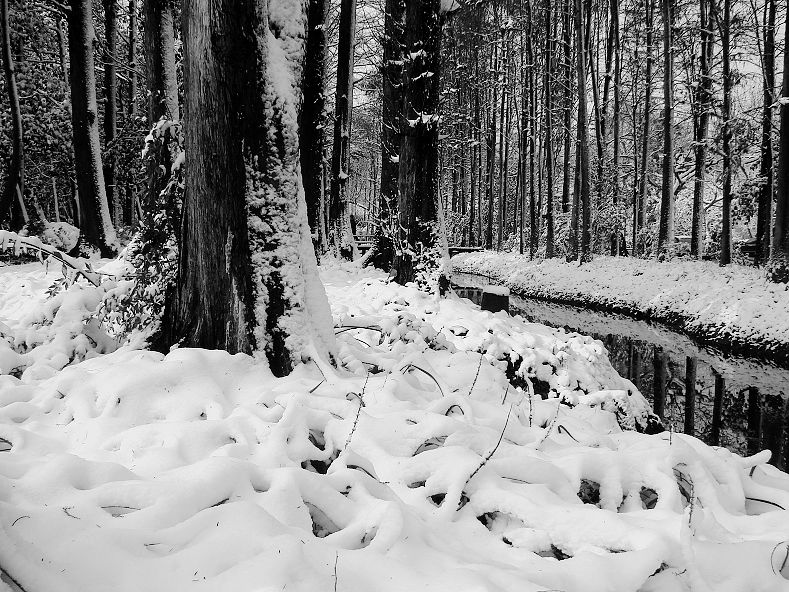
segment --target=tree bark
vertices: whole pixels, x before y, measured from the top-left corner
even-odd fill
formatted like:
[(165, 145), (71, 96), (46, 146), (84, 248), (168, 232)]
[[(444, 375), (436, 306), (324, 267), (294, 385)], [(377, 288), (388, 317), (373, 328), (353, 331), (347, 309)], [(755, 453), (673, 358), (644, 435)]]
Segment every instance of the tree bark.
[(129, 68), (128, 76), (129, 80), (129, 87), (128, 106), (127, 111), (130, 118), (133, 119), (137, 116), (137, 101), (136, 103), (137, 90), (137, 8), (136, 0), (129, 0), (128, 8), (129, 16), (128, 64)]
[(775, 217), (773, 222), (772, 245), (768, 270), (768, 276), (772, 281), (785, 283), (789, 282), (789, 51), (784, 51), (783, 76), (780, 109), (779, 158), (776, 182), (777, 183)]
[(561, 204), (563, 213), (568, 213), (570, 209), (570, 176), (571, 142), (572, 88), (573, 80), (571, 58), (571, 23), (572, 19), (571, 0), (566, 0), (563, 6), (564, 13), (563, 28), (563, 54), (564, 80), (565, 84), (563, 100), (563, 136), (564, 140), (563, 153), (563, 180)]
[(708, 0), (700, 0), (700, 30), (701, 42), (699, 84), (695, 93), (697, 118), (695, 145), (695, 171), (692, 219), (691, 256), (700, 257), (704, 254), (704, 193), (706, 173), (707, 143), (710, 113), (712, 109), (712, 79), (711, 72), (714, 42)]
[(440, 0), (407, 0), (405, 18), (405, 64), (403, 101), (404, 109), (403, 135), (401, 144), (398, 182), (400, 239), (395, 264), (395, 280), (401, 284), (420, 279), (416, 275), (414, 254), (425, 254), (430, 259), (429, 251), (436, 250), (441, 258), (437, 278), (439, 294), (448, 289), (448, 255), (438, 188), (438, 170), (439, 152), (438, 123), (441, 31)]
[(103, 256), (113, 256), (117, 249), (116, 235), (111, 219), (105, 189), (98, 125), (98, 113), (93, 52), (94, 34), (91, 0), (71, 0), (68, 22), (73, 141), (79, 201), (81, 240), (99, 248)]
[(325, 113), (326, 55), (326, 37), (325, 30), (327, 11), (327, 0), (309, 0), (308, 10), (306, 52), (303, 88), (303, 106), (299, 129), (301, 150), (300, 155), (301, 168), (307, 207), (308, 220), (316, 253), (323, 253), (326, 248), (326, 230), (321, 223), (320, 213), (325, 199), (323, 188), (323, 160), (326, 119)]
[(151, 127), (162, 118), (178, 122), (180, 118), (174, 44), (175, 36), (173, 7), (172, 0), (143, 0), (144, 24), (144, 36), (148, 95), (148, 122)]
[(579, 100), (578, 117), (578, 144), (577, 149), (580, 155), (577, 159), (579, 170), (580, 207), (582, 208), (580, 257), (582, 262), (591, 261), (591, 216), (588, 124), (586, 82), (586, 52), (583, 28), (584, 22), (584, 0), (575, 0), (576, 20), (575, 27), (576, 31), (577, 73), (577, 83)]
[(662, 189), (658, 243), (658, 250), (660, 254), (670, 257), (674, 250), (674, 213), (675, 207), (674, 184), (674, 146), (673, 113), (673, 68), (672, 25), (673, 27), (671, 0), (661, 0), (663, 15), (664, 78), (663, 82), (664, 100)]
[[(644, 88), (644, 115), (642, 145), (639, 202), (637, 208), (637, 228), (643, 228), (646, 220), (646, 207), (649, 194), (649, 165), (651, 158), (651, 149), (650, 145), (651, 125), (652, 81), (654, 59), (653, 54), (654, 32), (654, 0), (646, 0), (646, 60)], [(638, 243), (633, 244), (634, 253), (638, 255)]]
[(544, 67), (544, 82), (545, 104), (544, 112), (545, 122), (546, 185), (546, 221), (547, 225), (546, 236), (546, 246), (545, 257), (551, 259), (554, 255), (554, 230), (553, 201), (554, 197), (553, 174), (553, 119), (552, 115), (553, 103), (553, 90), (552, 86), (553, 68), (553, 46), (550, 32), (552, 28), (552, 13), (550, 0), (545, 4), (545, 25), (546, 37)]
[(731, 0), (724, 0), (723, 22), (719, 21), (723, 58), (723, 90), (722, 129), (723, 171), (722, 211), (722, 220), (720, 254), (719, 261), (720, 265), (728, 265), (731, 261), (731, 209), (732, 187), (732, 157), (731, 153), (732, 131), (731, 124), (732, 110), (731, 99), (732, 87), (730, 30), (731, 22)]
[(341, 5), (339, 31), (337, 79), (335, 105), (334, 134), (332, 157), (331, 198), (329, 210), (330, 215), (329, 222), (332, 246), (340, 257), (351, 260), (359, 256), (356, 241), (351, 228), (349, 194), (350, 140), (353, 104), (353, 89), (354, 49), (356, 21), (356, 0), (342, 0)]
[(0, 0), (0, 32), (2, 39), (3, 64), (6, 86), (9, 98), (12, 126), (12, 151), (8, 165), (6, 182), (0, 200), (0, 224), (7, 221), (11, 230), (20, 230), (24, 224), (24, 217), (17, 199), (17, 194), (24, 195), (24, 156), (23, 127), (16, 76), (15, 65), (11, 49), (11, 43), (8, 0)]
[(772, 205), (774, 188), (773, 153), (773, 136), (772, 129), (773, 123), (772, 106), (775, 100), (774, 94), (775, 86), (775, 29), (777, 6), (776, 0), (766, 0), (765, 10), (768, 14), (764, 24), (763, 39), (764, 52), (763, 63), (763, 95), (762, 118), (761, 153), (760, 174), (761, 184), (758, 201), (757, 220), (757, 264), (761, 264), (768, 260), (770, 249), (770, 228), (772, 213)]
[(116, 173), (114, 149), (113, 145), (117, 131), (117, 92), (118, 88), (116, 70), (117, 48), (117, 13), (116, 0), (103, 0), (105, 23), (104, 93), (105, 103), (103, 124), (105, 144), (105, 156), (103, 162), (103, 168), (106, 194), (111, 218), (116, 222)]

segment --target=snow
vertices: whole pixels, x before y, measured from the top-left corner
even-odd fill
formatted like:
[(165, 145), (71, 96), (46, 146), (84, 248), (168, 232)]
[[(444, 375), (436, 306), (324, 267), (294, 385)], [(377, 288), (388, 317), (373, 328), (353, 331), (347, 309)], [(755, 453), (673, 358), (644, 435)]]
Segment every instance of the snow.
[(789, 358), (789, 285), (771, 283), (765, 279), (763, 270), (735, 265), (721, 267), (713, 262), (679, 259), (663, 262), (633, 258), (596, 257), (593, 261), (582, 265), (569, 264), (559, 259), (529, 261), (527, 256), (510, 253), (481, 252), (458, 255), (452, 259), (454, 271), (482, 274), (509, 288), (513, 293), (528, 297), (581, 305), (665, 322), (707, 342), (766, 356), (785, 363)]
[(488, 294), (500, 296), (509, 296), (510, 292), (508, 288), (501, 286), (487, 285), (483, 288), (483, 292)]
[[(485, 311), (457, 297), (440, 299), (346, 264), (321, 269), (334, 320), (341, 370), (304, 363), (287, 377), (277, 378), (256, 358), (217, 351), (178, 349), (166, 355), (122, 347), (108, 354), (96, 351), (46, 375), (0, 376), (0, 445), (0, 498), (0, 567), (28, 590), (93, 591), (267, 590), (486, 591), (615, 591), (654, 590), (777, 591), (789, 589), (781, 573), (789, 515), (772, 504), (789, 507), (789, 477), (766, 465), (769, 452), (746, 459), (680, 434), (645, 434), (623, 429), (648, 420), (647, 404), (631, 383), (615, 374), (600, 341)], [(54, 305), (44, 294), (55, 274), (35, 264), (0, 268), (0, 325), (21, 332), (32, 316)], [(97, 288), (86, 284), (69, 287), (56, 313), (78, 320)], [(48, 343), (53, 349), (70, 347), (50, 334)], [(536, 388), (549, 388), (551, 399), (531, 393)]]

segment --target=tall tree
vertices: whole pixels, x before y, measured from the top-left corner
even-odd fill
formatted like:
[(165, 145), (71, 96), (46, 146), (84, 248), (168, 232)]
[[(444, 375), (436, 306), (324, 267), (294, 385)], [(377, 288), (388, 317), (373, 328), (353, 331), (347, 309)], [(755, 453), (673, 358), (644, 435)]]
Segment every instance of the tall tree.
[(440, 0), (406, 0), (405, 23), (405, 49), (403, 105), (403, 120), (409, 124), (404, 126), (399, 160), (398, 201), (400, 233), (395, 262), (395, 279), (400, 285), (417, 279), (415, 255), (423, 257), (422, 264), (435, 265), (434, 257), (441, 257), (436, 274), (439, 293), (448, 289), (448, 259), (446, 238), (438, 190), (439, 138), (439, 85), (441, 69), (440, 56), (442, 21)]
[(116, 202), (116, 174), (115, 157), (113, 144), (117, 133), (117, 91), (118, 87), (117, 76), (117, 11), (116, 0), (103, 0), (104, 9), (105, 41), (104, 78), (104, 117), (103, 122), (105, 145), (105, 155), (103, 161), (103, 168), (106, 194), (111, 216), (114, 217)]
[(25, 222), (22, 213), (24, 204), (19, 202), (20, 198), (24, 195), (24, 160), (23, 127), (16, 76), (14, 59), (12, 55), (8, 0), (0, 0), (0, 33), (2, 37), (2, 51), (3, 63), (6, 86), (9, 98), (12, 124), (12, 152), (9, 163), (6, 183), (0, 198), (0, 223), (8, 221), (12, 230), (19, 230)]
[(338, 255), (346, 259), (353, 260), (358, 256), (358, 250), (351, 226), (350, 213), (349, 179), (350, 161), (350, 140), (353, 106), (353, 91), (354, 49), (356, 22), (356, 0), (342, 0), (341, 4), (337, 58), (337, 76), (335, 106), (334, 133), (332, 156), (331, 197), (329, 208), (329, 222), (332, 245)]
[(144, 51), (146, 59), (146, 75), (148, 95), (148, 115), (149, 125), (153, 125), (163, 117), (172, 121), (180, 121), (180, 115), (176, 71), (174, 13), (173, 0), (143, 0), (144, 26)]
[(545, 124), (545, 150), (546, 172), (546, 221), (547, 225), (546, 236), (546, 245), (545, 258), (552, 258), (554, 254), (554, 226), (553, 203), (554, 193), (553, 178), (554, 174), (553, 167), (553, 145), (552, 141), (553, 131), (553, 119), (552, 115), (553, 105), (553, 88), (552, 84), (553, 70), (553, 38), (555, 34), (555, 28), (552, 35), (552, 14), (550, 0), (545, 3), (545, 27), (546, 35), (544, 69), (544, 82), (545, 104), (544, 112)]
[(271, 4), (261, 0), (211, 0), (207, 19), (205, 0), (185, 0), (183, 13), (185, 47), (186, 181), (177, 284), (168, 306), (166, 341), (187, 346), (225, 349), (230, 352), (264, 352), (274, 375), (286, 375), (296, 363), (308, 357), (328, 358), (334, 344), (327, 301), (318, 277), (316, 262), (311, 246), (299, 166), (298, 119), (306, 21), (305, 5), (272, 0)]
[(137, 114), (137, 104), (136, 100), (137, 94), (137, 80), (138, 82), (137, 70), (137, 0), (129, 0), (128, 9), (129, 16), (128, 59), (128, 66), (129, 92), (127, 109), (130, 118), (134, 118)]
[[(655, 0), (645, 0), (646, 36), (646, 56), (644, 90), (644, 108), (641, 162), (640, 187), (638, 201), (636, 208), (636, 238), (638, 234), (638, 229), (643, 228), (646, 220), (645, 212), (649, 193), (649, 166), (651, 159), (651, 144), (650, 140), (651, 132), (652, 77), (654, 59), (653, 55), (654, 31), (654, 10)], [(638, 255), (638, 244), (634, 243), (633, 247), (634, 253)]]
[(772, 245), (768, 269), (768, 276), (772, 281), (785, 283), (789, 282), (789, 51), (785, 51), (784, 56), (782, 86), (780, 109), (779, 158), (776, 180), (776, 204), (772, 235)]
[(770, 248), (770, 226), (772, 215), (772, 206), (774, 187), (773, 156), (773, 109), (775, 85), (775, 33), (777, 4), (777, 0), (766, 0), (765, 5), (766, 18), (763, 27), (763, 49), (762, 72), (763, 91), (760, 175), (761, 184), (758, 198), (757, 221), (757, 238), (758, 250), (757, 263), (763, 263), (768, 259)]
[(710, 116), (712, 108), (712, 77), (711, 73), (714, 44), (710, 11), (709, 0), (700, 0), (699, 8), (700, 16), (700, 22), (699, 26), (701, 42), (699, 66), (699, 80), (694, 95), (695, 135), (695, 143), (694, 147), (695, 157), (694, 191), (692, 216), (691, 255), (697, 257), (703, 256), (704, 250), (704, 202), (707, 150), (707, 140)]
[(674, 245), (674, 217), (675, 207), (674, 184), (674, 145), (673, 50), (672, 30), (673, 22), (671, 0), (662, 0), (663, 24), (664, 76), (663, 82), (664, 102), (663, 129), (663, 157), (661, 202), (658, 244), (658, 252), (669, 256), (673, 253)]
[(117, 251), (117, 239), (110, 215), (105, 188), (98, 125), (98, 114), (93, 50), (95, 37), (92, 15), (92, 5), (90, 0), (71, 0), (68, 15), (68, 25), (73, 141), (79, 200), (79, 225), (81, 232), (81, 240), (99, 248), (103, 256), (111, 256)]
[(309, 0), (307, 22), (307, 34), (303, 91), (303, 105), (299, 130), (301, 151), (300, 156), (308, 219), (316, 252), (321, 253), (326, 249), (326, 241), (325, 201), (323, 177), (324, 133), (326, 122), (325, 110), (326, 60), (326, 32), (327, 0)]
[(731, 263), (731, 210), (732, 188), (732, 94), (731, 51), (731, 0), (724, 0), (723, 17), (722, 21), (718, 17), (718, 24), (720, 29), (723, 60), (723, 107), (722, 111), (723, 161), (722, 219), (720, 251), (719, 261), (722, 266)]

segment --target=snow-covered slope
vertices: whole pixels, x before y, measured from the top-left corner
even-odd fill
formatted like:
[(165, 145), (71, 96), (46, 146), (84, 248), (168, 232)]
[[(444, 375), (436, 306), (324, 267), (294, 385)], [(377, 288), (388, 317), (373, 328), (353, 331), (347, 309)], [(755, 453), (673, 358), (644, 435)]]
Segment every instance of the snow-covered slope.
[[(28, 591), (90, 591), (269, 590), (324, 591), (562, 591), (787, 590), (787, 581), (776, 571), (785, 557), (789, 514), (771, 503), (789, 507), (786, 478), (765, 465), (765, 454), (747, 460), (681, 435), (636, 433), (620, 427), (646, 423), (648, 410), (641, 394), (613, 371), (599, 342), (481, 310), (459, 299), (438, 300), (346, 267), (323, 270), (337, 328), (343, 370), (322, 372), (312, 363), (279, 380), (251, 357), (204, 350), (176, 350), (168, 355), (122, 349), (68, 366), (50, 377), (0, 378), (0, 567)], [(536, 387), (562, 396), (545, 400), (532, 392)], [(758, 516), (747, 511), (774, 510)]]
[(714, 262), (675, 259), (667, 262), (630, 258), (597, 257), (591, 262), (581, 265), (567, 263), (559, 259), (529, 261), (527, 256), (510, 253), (484, 252), (458, 255), (452, 259), (454, 271), (483, 274), (506, 286), (519, 295), (593, 307), (666, 322), (706, 342), (742, 350), (750, 355), (759, 354), (783, 363), (789, 362), (789, 285), (767, 282), (763, 270), (735, 265), (721, 267)]

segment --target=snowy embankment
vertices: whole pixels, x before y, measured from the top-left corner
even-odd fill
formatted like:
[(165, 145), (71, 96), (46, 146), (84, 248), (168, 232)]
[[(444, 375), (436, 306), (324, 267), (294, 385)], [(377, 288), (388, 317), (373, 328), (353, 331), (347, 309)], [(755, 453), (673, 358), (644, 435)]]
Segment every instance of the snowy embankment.
[(583, 306), (666, 323), (704, 342), (737, 350), (749, 355), (758, 355), (785, 363), (789, 361), (789, 285), (769, 283), (760, 269), (735, 265), (721, 267), (713, 262), (676, 259), (668, 262), (630, 258), (597, 257), (592, 262), (581, 265), (567, 263), (560, 259), (529, 261), (528, 256), (506, 253), (485, 252), (456, 255), (452, 260), (454, 271), (485, 275), (521, 296)]
[[(766, 453), (746, 459), (680, 434), (646, 434), (628, 429), (648, 424), (648, 409), (642, 396), (612, 369), (601, 342), (481, 310), (458, 298), (439, 300), (348, 267), (322, 270), (335, 318), (342, 369), (324, 374), (312, 363), (300, 367), (289, 377), (278, 379), (251, 356), (182, 348), (167, 355), (108, 346), (90, 338), (74, 349), (75, 336), (55, 343), (41, 327), (75, 328), (63, 319), (77, 319), (94, 288), (71, 287), (36, 317), (48, 280), (43, 271), (26, 266), (0, 269), (0, 316), (17, 368), (0, 378), (0, 568), (28, 592), (231, 590), (357, 591), (547, 591), (787, 591), (789, 584), (779, 573), (787, 553), (789, 492), (787, 478), (765, 464)], [(38, 317), (27, 347), (24, 325)], [(544, 400), (534, 389), (555, 396)]]

